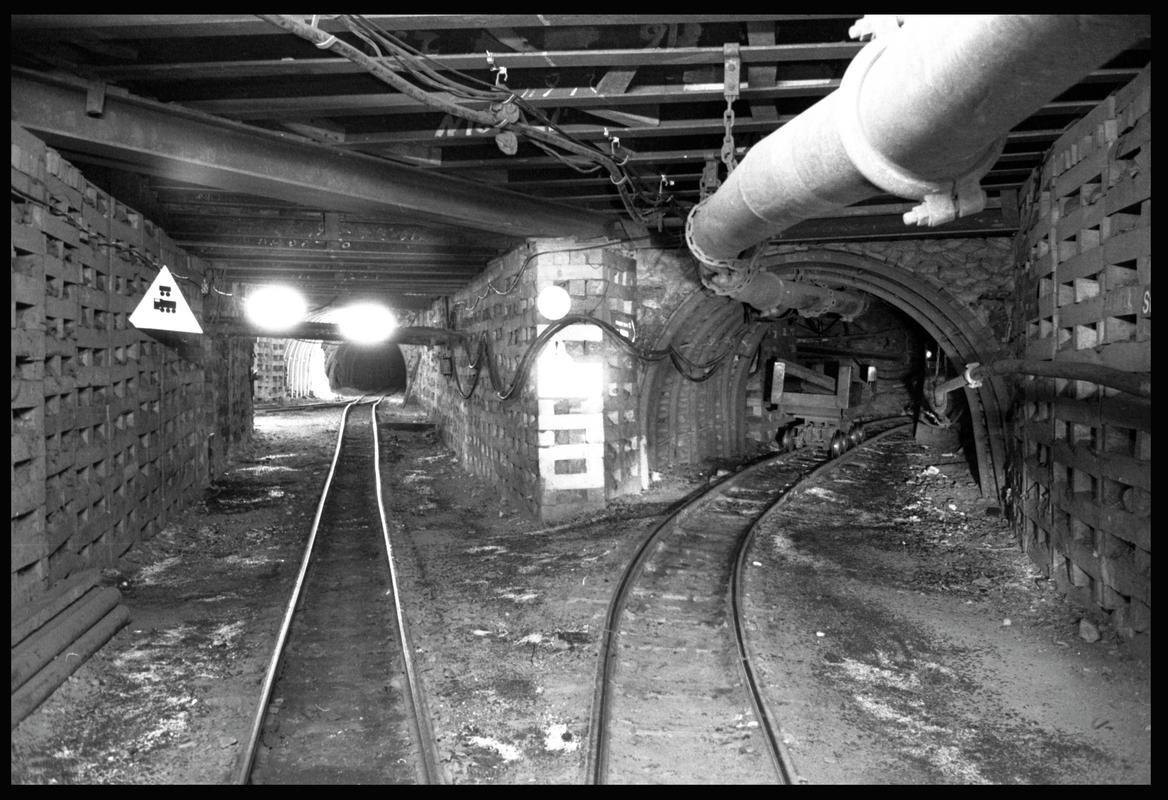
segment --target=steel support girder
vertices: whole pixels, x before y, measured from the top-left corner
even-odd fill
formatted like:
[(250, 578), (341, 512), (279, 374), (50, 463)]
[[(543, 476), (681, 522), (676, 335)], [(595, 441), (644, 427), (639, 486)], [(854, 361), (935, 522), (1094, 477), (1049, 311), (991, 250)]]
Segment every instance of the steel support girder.
[(52, 77), (15, 67), (11, 72), (12, 120), (52, 146), (140, 166), (142, 171), (213, 188), (283, 200), (306, 206), (369, 216), (390, 215), (517, 236), (601, 236), (617, 218), (494, 188), (359, 154), (340, 152), (291, 135), (269, 132), (180, 107), (107, 91), (101, 116), (86, 114), (87, 83), (81, 80)]

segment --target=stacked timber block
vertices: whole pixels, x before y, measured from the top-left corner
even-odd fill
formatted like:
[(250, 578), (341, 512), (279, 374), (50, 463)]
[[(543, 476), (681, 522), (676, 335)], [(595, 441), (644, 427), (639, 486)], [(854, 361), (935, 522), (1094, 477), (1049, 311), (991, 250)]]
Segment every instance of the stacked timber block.
[[(1019, 320), (1027, 358), (1096, 364), (1118, 370), (1151, 374), (1150, 296), (1151, 244), (1151, 67), (1106, 101), (1056, 141), (1040, 173), (1033, 175), (1023, 194), (1023, 225), (1017, 241)], [(1020, 384), (1020, 414), (1016, 414), (1013, 486), (1015, 517), (1025, 551), (1060, 583), (1111, 613), (1116, 628), (1127, 633), (1150, 630), (1151, 402), (1088, 381), (1033, 379)]]
[(120, 594), (115, 588), (98, 586), (98, 570), (90, 569), (71, 576), (56, 586), (51, 594), (24, 608), (19, 620), (14, 619), (11, 630), (11, 726), (15, 726), (42, 702), (79, 666), (129, 620), (129, 611), (120, 602)]
[[(180, 290), (198, 318), (203, 310), (204, 265), (177, 249), (160, 229), (86, 179), (81, 172), (25, 130), (12, 125), (11, 276), (11, 594), (13, 642), (13, 711), (31, 709), (127, 619), (115, 589), (96, 590), (90, 577), (103, 566), (109, 566), (135, 542), (152, 536), (207, 484), (210, 472), (208, 440), (223, 429), (228, 440), (250, 424), (250, 387), (245, 376), (226, 374), (217, 380), (235, 380), (249, 399), (240, 410), (248, 419), (218, 419), (213, 396), (231, 391), (211, 383), (203, 367), (131, 326), (128, 319), (164, 263), (180, 281)], [(243, 375), (250, 369), (250, 343), (228, 344), (221, 346), (244, 353)], [(207, 336), (194, 347), (196, 352), (213, 347)], [(61, 653), (72, 654), (66, 670), (57, 659)]]

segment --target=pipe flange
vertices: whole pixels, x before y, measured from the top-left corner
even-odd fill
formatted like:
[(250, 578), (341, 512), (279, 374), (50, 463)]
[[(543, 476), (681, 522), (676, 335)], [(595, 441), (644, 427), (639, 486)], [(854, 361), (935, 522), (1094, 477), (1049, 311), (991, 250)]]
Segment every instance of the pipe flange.
[(716, 259), (705, 254), (695, 242), (693, 236), (694, 222), (699, 211), (710, 198), (706, 198), (693, 207), (687, 216), (684, 231), (686, 245), (697, 260), (706, 265), (721, 271), (729, 269), (742, 269), (742, 262), (737, 259)]
[(959, 188), (977, 184), (997, 160), (1006, 142), (1004, 136), (990, 144), (978, 162), (961, 176), (943, 180), (929, 180), (907, 171), (889, 159), (869, 142), (864, 132), (859, 113), (860, 92), (867, 74), (890, 43), (898, 40), (900, 28), (873, 39), (858, 53), (849, 65), (841, 81), (836, 109), (838, 130), (847, 155), (864, 177), (877, 187), (896, 196), (920, 200), (932, 195), (956, 195)]

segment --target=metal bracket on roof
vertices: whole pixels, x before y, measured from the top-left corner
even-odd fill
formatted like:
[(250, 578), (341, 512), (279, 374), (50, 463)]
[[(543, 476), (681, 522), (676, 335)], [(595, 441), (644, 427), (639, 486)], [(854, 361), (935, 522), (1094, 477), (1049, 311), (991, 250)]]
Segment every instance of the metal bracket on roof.
[(741, 66), (740, 47), (737, 42), (726, 42), (724, 46), (724, 96), (726, 100), (732, 101), (738, 98), (740, 91), (740, 78)]

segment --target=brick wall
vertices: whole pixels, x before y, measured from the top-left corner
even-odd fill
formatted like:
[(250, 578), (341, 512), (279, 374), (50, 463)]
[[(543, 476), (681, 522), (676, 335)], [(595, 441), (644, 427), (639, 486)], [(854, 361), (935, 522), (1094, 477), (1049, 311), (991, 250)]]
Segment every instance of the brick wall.
[[(1019, 296), (1016, 324), (1020, 357), (1086, 363), (1150, 375), (1151, 167), (1151, 68), (1103, 103), (1055, 142), (1041, 171), (1030, 178), (1021, 198), (1023, 227), (1016, 240)], [(1150, 630), (1151, 403), (1090, 382), (1038, 378), (1020, 382), (1014, 429), (1013, 516), (1024, 549), (1060, 586), (1110, 612), (1117, 629), (1128, 633)]]
[[(612, 250), (569, 239), (536, 239), (491, 263), (485, 272), (447, 305), (440, 304), (415, 317), (413, 324), (452, 328), (468, 333), (473, 344), (481, 334), (488, 338), (501, 385), (495, 386), (484, 366), (474, 393), (464, 399), (458, 390), (469, 392), (475, 378), (465, 350), (402, 346), (408, 365), (419, 364), (410, 392), (437, 417), (444, 438), (470, 472), (493, 481), (517, 506), (547, 522), (603, 507), (607, 498), (642, 488), (642, 458), (634, 394), (638, 366), (632, 356), (591, 324), (569, 326), (554, 338), (510, 400), (501, 400), (496, 393), (510, 390), (525, 352), (548, 323), (535, 308), (538, 291), (551, 284), (563, 287), (572, 298), (571, 314), (588, 314), (632, 333), (636, 326), (632, 297), (636, 287), (635, 261)], [(564, 375), (556, 375), (556, 359), (566, 363)]]
[(255, 377), (254, 386), (254, 401), (261, 403), (283, 403), (290, 397), (286, 356), (288, 340), (261, 337), (256, 339), (253, 356)]
[[(637, 358), (623, 345), (606, 336), (600, 351), (605, 367), (604, 405), (605, 489), (607, 498), (640, 491), (649, 486), (638, 410), (638, 385), (643, 367)], [(603, 252), (602, 302), (593, 314), (611, 324), (627, 337), (639, 339), (636, 298), (638, 293), (637, 261), (632, 257), (609, 249)]]
[[(506, 403), (497, 397), (496, 391), (506, 391), (526, 347), (537, 336), (534, 300), (535, 271), (523, 265), (529, 251), (522, 247), (492, 262), (483, 273), (447, 305), (443, 302), (417, 314), (411, 324), (456, 329), (467, 333), (473, 346), (481, 334), (488, 338), (503, 386), (493, 386), (488, 370), (483, 367), (476, 390), (466, 400), (460, 394), (451, 371), (452, 361), (464, 392), (470, 392), (474, 377), (464, 350), (404, 345), (402, 351), (411, 366), (420, 358), (411, 395), (433, 414), (446, 444), (457, 454), (466, 471), (494, 482), (505, 495), (527, 512), (538, 516), (539, 479), (536, 424), (537, 407), (534, 389), (529, 383), (518, 388), (515, 398)], [(487, 285), (503, 288), (518, 280), (511, 294), (495, 294)]]
[(230, 301), (217, 294), (202, 296), (204, 265), (182, 252), (153, 224), (87, 180), (82, 173), (21, 128), (12, 125), (11, 375), (13, 388), (11, 442), (11, 591), (14, 614), (75, 572), (108, 564), (136, 541), (153, 535), (224, 466), (228, 452), (251, 436), (250, 340), (222, 341), (206, 335), (180, 353), (133, 328), (127, 320), (157, 273), (156, 262), (168, 264), (196, 317), (203, 318), (206, 304)]

